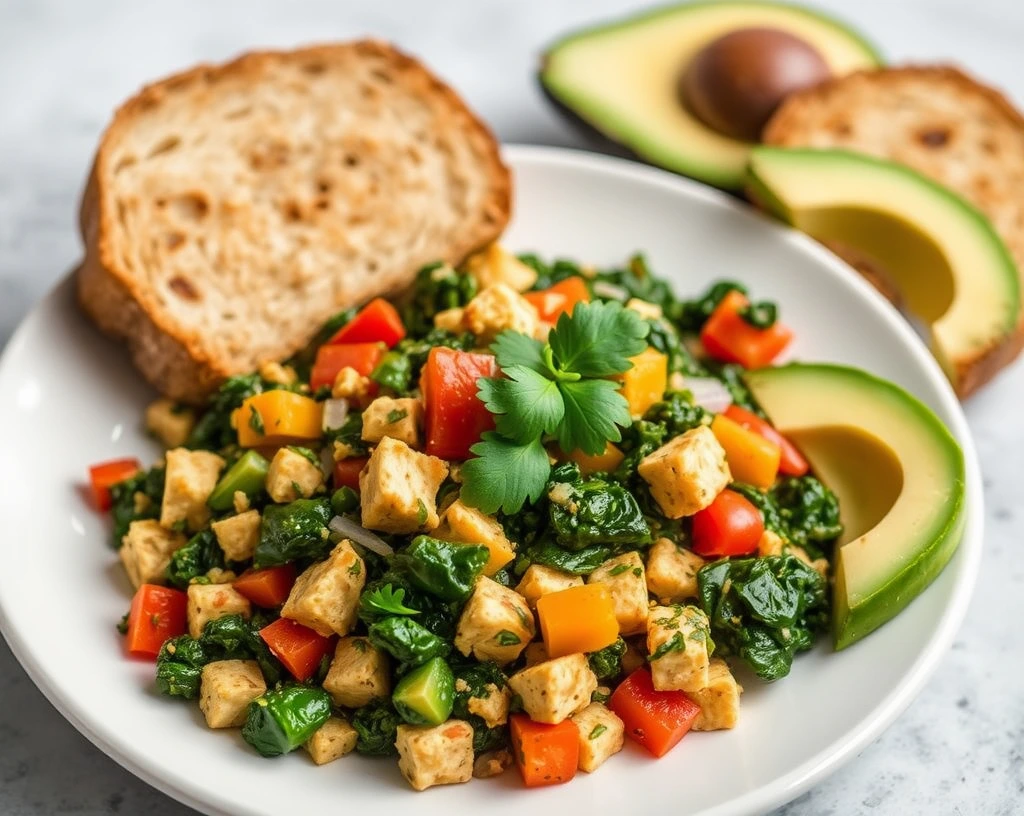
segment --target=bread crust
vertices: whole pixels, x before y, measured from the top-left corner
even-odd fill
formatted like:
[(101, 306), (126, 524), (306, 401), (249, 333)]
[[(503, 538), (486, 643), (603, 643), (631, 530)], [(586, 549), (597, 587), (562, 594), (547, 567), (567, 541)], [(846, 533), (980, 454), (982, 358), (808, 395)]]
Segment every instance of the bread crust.
[[(79, 304), (104, 332), (126, 343), (135, 364), (146, 379), (165, 395), (182, 402), (199, 403), (227, 376), (243, 372), (209, 352), (199, 331), (182, 331), (162, 311), (142, 282), (119, 262), (113, 244), (115, 217), (102, 190), (111, 172), (111, 146), (165, 99), (168, 93), (196, 83), (211, 85), (226, 77), (258, 78), (269, 64), (310, 60), (330, 60), (343, 51), (352, 51), (359, 57), (385, 59), (415, 92), (443, 100), (482, 162), (488, 182), (488, 194), (473, 224), (452, 236), (446, 260), (457, 262), (498, 237), (509, 220), (512, 203), (511, 174), (501, 159), (499, 145), (490, 131), (450, 87), (427, 70), (420, 62), (382, 41), (364, 40), (351, 43), (318, 45), (291, 51), (252, 51), (222, 65), (203, 64), (148, 85), (118, 108), (101, 140), (80, 204), (79, 225), (86, 251), (76, 275)], [(331, 306), (333, 312), (374, 296), (400, 290), (412, 282), (417, 269), (405, 269), (399, 274), (378, 276), (376, 290)], [(282, 338), (278, 357), (286, 357), (305, 346), (319, 327), (314, 323), (303, 337)]]
[[(1007, 164), (1012, 162), (1024, 180), (1024, 117), (999, 90), (980, 83), (954, 65), (908, 65), (899, 67), (861, 71), (814, 86), (787, 98), (766, 125), (761, 140), (770, 145), (852, 149), (903, 163), (952, 189), (976, 206), (987, 216), (1012, 252), (1024, 290), (1024, 209), (1018, 193), (1003, 193), (998, 184), (1020, 188), (1006, 182)], [(954, 361), (956, 390), (961, 397), (969, 396), (1015, 359), (1024, 348), (1024, 308), (1015, 332), (994, 346), (980, 350), (973, 358)], [(972, 135), (981, 136), (976, 150), (958, 145), (957, 137), (963, 128), (985, 128)], [(873, 112), (881, 118), (865, 133), (857, 133), (858, 119)], [(891, 294), (876, 276), (864, 275), (891, 299)]]

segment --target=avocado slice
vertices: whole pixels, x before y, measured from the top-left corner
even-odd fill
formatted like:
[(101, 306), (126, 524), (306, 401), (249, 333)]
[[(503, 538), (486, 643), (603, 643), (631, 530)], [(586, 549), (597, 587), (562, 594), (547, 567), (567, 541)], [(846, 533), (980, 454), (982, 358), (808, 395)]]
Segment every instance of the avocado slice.
[(947, 429), (929, 408), (898, 386), (854, 368), (828, 364), (791, 364), (747, 372), (744, 378), (753, 395), (779, 431), (791, 439), (807, 457), (818, 477), (838, 495), (843, 530), (834, 556), (833, 635), (835, 649), (845, 648), (891, 619), (931, 583), (949, 561), (963, 535), (965, 468), (962, 450)]
[(729, 190), (742, 187), (750, 143), (722, 135), (704, 124), (678, 100), (677, 84), (681, 71), (708, 44), (730, 32), (751, 27), (783, 30), (814, 46), (835, 76), (883, 64), (874, 48), (842, 23), (816, 12), (784, 4), (743, 0), (719, 0), (670, 6), (573, 34), (552, 45), (544, 56), (539, 78), (546, 93), (560, 108), (644, 160)]
[(750, 153), (748, 193), (774, 215), (821, 241), (836, 241), (852, 247), (880, 264), (895, 280), (910, 312), (930, 325), (932, 351), (959, 393), (968, 394), (1006, 354), (1015, 353), (1016, 329), (1021, 308), (1020, 283), (1011, 254), (984, 214), (955, 193), (903, 165), (846, 151), (758, 147)]
[(405, 721), (414, 725), (438, 725), (446, 721), (451, 714), (454, 703), (454, 675), (447, 663), (441, 657), (434, 657), (411, 671), (398, 682), (391, 697), (396, 710)]

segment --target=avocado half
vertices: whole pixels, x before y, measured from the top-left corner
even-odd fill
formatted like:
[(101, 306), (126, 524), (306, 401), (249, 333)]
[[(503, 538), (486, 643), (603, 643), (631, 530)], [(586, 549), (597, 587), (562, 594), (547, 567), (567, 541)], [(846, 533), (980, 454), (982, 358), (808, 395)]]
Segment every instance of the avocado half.
[(833, 635), (835, 649), (842, 649), (869, 634), (901, 611), (934, 580), (951, 558), (961, 538), (964, 524), (965, 467), (962, 451), (953, 436), (929, 408), (898, 386), (854, 368), (825, 364), (794, 364), (746, 372), (745, 379), (752, 393), (778, 430), (794, 441), (807, 458), (818, 477), (838, 495), (843, 532), (834, 556)]
[(546, 93), (558, 107), (646, 161), (726, 189), (740, 189), (751, 143), (729, 138), (703, 124), (680, 103), (677, 88), (680, 72), (705, 46), (729, 32), (747, 28), (771, 28), (783, 30), (807, 42), (817, 50), (835, 76), (882, 65), (881, 57), (869, 43), (839, 22), (817, 12), (784, 4), (743, 0), (722, 0), (669, 6), (617, 22), (574, 33), (551, 46), (544, 56), (539, 78)]
[(1021, 338), (1016, 329), (1021, 309), (1020, 283), (1013, 260), (1005, 244), (981, 212), (953, 192), (903, 165), (847, 151), (794, 148), (758, 147), (751, 151), (747, 191), (750, 197), (774, 215), (819, 240), (839, 242), (874, 260), (892, 276), (909, 311), (930, 326), (932, 352), (961, 396), (969, 393), (1003, 365), (1005, 355), (1015, 356)]

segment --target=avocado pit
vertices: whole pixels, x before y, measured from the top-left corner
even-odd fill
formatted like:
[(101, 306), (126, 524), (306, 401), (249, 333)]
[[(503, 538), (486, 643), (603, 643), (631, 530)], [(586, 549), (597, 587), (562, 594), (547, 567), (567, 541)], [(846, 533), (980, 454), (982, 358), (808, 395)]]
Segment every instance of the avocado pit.
[(680, 75), (679, 90), (682, 103), (704, 124), (723, 135), (746, 141), (758, 141), (763, 127), (784, 97), (830, 78), (831, 72), (821, 54), (807, 42), (781, 29), (752, 27), (732, 31), (712, 41), (698, 52)]

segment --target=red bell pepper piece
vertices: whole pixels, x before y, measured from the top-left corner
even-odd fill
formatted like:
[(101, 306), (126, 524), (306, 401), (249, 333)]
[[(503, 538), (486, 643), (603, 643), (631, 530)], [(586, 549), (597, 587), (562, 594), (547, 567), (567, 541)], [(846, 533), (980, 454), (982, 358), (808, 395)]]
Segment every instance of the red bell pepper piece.
[(187, 597), (185, 593), (175, 589), (153, 584), (142, 584), (134, 595), (129, 612), (126, 637), (126, 647), (129, 654), (140, 657), (155, 658), (166, 640), (184, 634), (187, 629)]
[(736, 405), (730, 405), (724, 412), (725, 416), (747, 429), (778, 445), (781, 451), (779, 472), (785, 475), (796, 476), (805, 475), (809, 469), (809, 464), (794, 444), (767, 422), (751, 412)]
[(533, 292), (528, 292), (524, 294), (525, 299), (535, 306), (541, 319), (549, 323), (555, 323), (563, 312), (571, 314), (577, 303), (590, 301), (590, 295), (586, 282), (580, 276), (573, 276), (565, 279), (544, 290)]
[(333, 473), (333, 483), (335, 491), (344, 485), (358, 492), (360, 488), (359, 483), (359, 476), (368, 461), (368, 457), (349, 457), (335, 462)]
[(577, 771), (579, 756), (579, 732), (572, 720), (566, 720), (556, 725), (537, 723), (524, 714), (515, 714), (509, 718), (513, 753), (526, 787), (536, 787), (563, 783), (572, 779)]
[(320, 346), (311, 372), (310, 386), (314, 391), (322, 386), (332, 386), (338, 373), (342, 368), (351, 367), (364, 376), (369, 376), (378, 364), (385, 351), (383, 344), (375, 342), (351, 343)]
[(746, 555), (756, 550), (765, 528), (760, 510), (740, 493), (727, 489), (722, 491), (708, 507), (696, 513), (693, 517), (692, 535), (694, 552), (703, 557), (717, 557)]
[(654, 689), (649, 670), (641, 666), (623, 681), (611, 696), (608, 705), (623, 721), (626, 735), (640, 744), (656, 757), (661, 757), (679, 742), (690, 729), (700, 712), (700, 707), (682, 691), (659, 691)]
[(284, 604), (297, 576), (296, 568), (290, 563), (278, 566), (260, 569), (251, 569), (245, 572), (234, 581), (233, 586), (242, 595), (255, 605), (265, 608), (274, 608)]
[(491, 355), (467, 352), (441, 347), (433, 347), (430, 352), (421, 376), (421, 387), (425, 404), (425, 453), (447, 459), (467, 459), (470, 455), (470, 447), (478, 441), (483, 433), (494, 428), (494, 420), (484, 403), (477, 397), (478, 387), (477, 382), (481, 377), (494, 377), (497, 369), (495, 358)]
[(293, 620), (286, 618), (280, 618), (260, 630), (260, 635), (273, 654), (298, 681), (305, 682), (314, 674), (324, 656), (330, 653), (334, 646), (334, 638), (325, 637), (311, 629)]
[(792, 340), (793, 332), (777, 320), (770, 328), (760, 329), (746, 322), (738, 313), (750, 303), (743, 294), (733, 289), (721, 301), (703, 327), (700, 337), (704, 349), (714, 358), (725, 362), (738, 363), (749, 369), (764, 367), (771, 363)]
[(94, 465), (89, 468), (90, 484), (96, 506), (101, 511), (109, 510), (112, 506), (112, 497), (110, 489), (113, 485), (132, 477), (141, 470), (141, 463), (136, 458), (123, 458), (108, 461)]
[(402, 319), (393, 305), (382, 298), (376, 298), (363, 307), (354, 318), (341, 328), (328, 340), (326, 344), (382, 342), (390, 349), (407, 335)]

